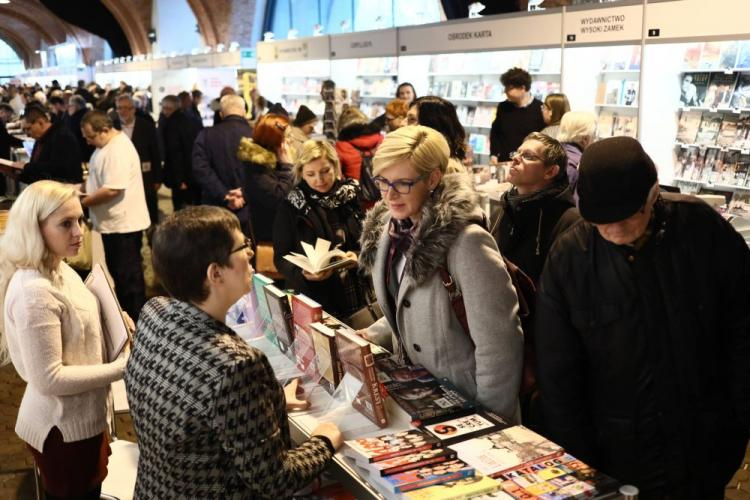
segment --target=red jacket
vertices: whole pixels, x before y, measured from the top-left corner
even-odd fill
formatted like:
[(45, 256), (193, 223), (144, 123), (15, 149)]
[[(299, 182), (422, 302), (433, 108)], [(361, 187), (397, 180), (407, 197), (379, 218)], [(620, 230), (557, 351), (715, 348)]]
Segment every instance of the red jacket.
[(348, 127), (340, 132), (335, 147), (340, 161), (342, 173), (344, 177), (360, 180), (361, 158), (361, 151), (368, 152), (374, 155), (375, 151), (382, 141), (383, 137), (380, 133), (376, 126), (369, 124), (357, 124)]

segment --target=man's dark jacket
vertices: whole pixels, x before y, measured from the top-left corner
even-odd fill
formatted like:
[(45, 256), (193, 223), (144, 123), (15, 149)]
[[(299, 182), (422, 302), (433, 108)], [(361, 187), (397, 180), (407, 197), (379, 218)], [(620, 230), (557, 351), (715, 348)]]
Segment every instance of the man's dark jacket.
[[(501, 199), (501, 211), (499, 215), (499, 222), (493, 221), (493, 235), (502, 254), (528, 275), (534, 282), (538, 283), (548, 252), (558, 236), (580, 219), (574, 200), (565, 178), (561, 181), (531, 195), (519, 199), (515, 189), (506, 192)], [(511, 203), (511, 198), (518, 198), (518, 203)]]
[[(149, 122), (146, 118), (136, 115), (131, 141), (136, 149), (142, 164), (148, 162), (150, 163), (150, 172), (143, 172), (144, 176), (144, 181), (149, 180), (151, 184), (162, 182), (161, 153), (158, 146), (157, 133), (153, 120)], [(121, 120), (117, 117), (114, 121), (115, 129), (122, 130)]]
[(650, 235), (643, 247), (617, 246), (602, 239), (594, 225), (581, 221), (561, 236), (551, 250), (542, 278), (537, 304), (535, 336), (541, 404), (547, 435), (575, 456), (619, 480), (639, 486), (643, 499), (668, 495), (676, 499), (722, 498), (724, 486), (741, 464), (747, 442), (750, 417), (750, 252), (743, 238), (715, 211), (696, 198), (664, 193), (655, 206)]
[(64, 121), (68, 128), (75, 138), (79, 148), (81, 161), (88, 162), (95, 149), (93, 145), (88, 144), (82, 133), (81, 126), (82, 117), (88, 112), (88, 109), (82, 109), (77, 111), (73, 115), (69, 115), (68, 119)]
[(246, 203), (244, 207), (234, 212), (239, 219), (244, 230), (249, 227), (250, 221), (249, 205), (245, 188), (247, 183), (247, 167), (237, 156), (240, 141), (242, 137), (251, 138), (254, 131), (245, 118), (237, 115), (230, 115), (213, 127), (205, 128), (199, 133), (193, 148), (192, 159), (193, 176), (196, 183), (200, 186), (202, 203), (227, 208), (226, 195), (231, 189), (242, 188)]
[(82, 183), (82, 172), (81, 157), (76, 139), (65, 124), (61, 121), (52, 124), (45, 134), (35, 142), (30, 160), (24, 167), (18, 179), (22, 182), (28, 184), (41, 180), (49, 179), (72, 184)]
[(182, 183), (190, 184), (194, 183), (192, 171), (192, 150), (198, 131), (194, 123), (180, 110), (176, 110), (169, 117), (165, 119), (162, 132), (164, 140), (164, 183), (171, 189), (179, 188)]

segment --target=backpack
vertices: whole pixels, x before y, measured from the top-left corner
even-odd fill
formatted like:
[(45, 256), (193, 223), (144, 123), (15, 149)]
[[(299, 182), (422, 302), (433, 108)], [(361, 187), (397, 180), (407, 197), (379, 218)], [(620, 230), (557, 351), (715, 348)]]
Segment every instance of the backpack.
[(359, 185), (361, 190), (360, 200), (364, 202), (371, 202), (373, 203), (381, 199), (381, 194), (373, 179), (372, 170), (373, 152), (370, 150), (363, 149), (353, 146), (360, 154), (361, 161)]

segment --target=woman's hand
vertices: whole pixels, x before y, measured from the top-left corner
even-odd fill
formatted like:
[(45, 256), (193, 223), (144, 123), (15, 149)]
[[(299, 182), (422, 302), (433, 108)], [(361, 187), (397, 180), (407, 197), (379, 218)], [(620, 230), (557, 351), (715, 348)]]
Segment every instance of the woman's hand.
[(336, 451), (343, 445), (343, 438), (341, 433), (336, 424), (329, 422), (322, 422), (312, 432), (312, 436), (322, 436), (328, 438)]
[(286, 142), (284, 140), (281, 144), (277, 150), (277, 158), (279, 163), (286, 164), (292, 163), (288, 150)]
[(335, 270), (331, 269), (318, 273), (310, 273), (304, 270), (303, 269), (302, 273), (306, 280), (311, 281), (319, 282), (320, 281), (324, 281), (330, 278)]
[(299, 379), (295, 378), (284, 387), (284, 391), (286, 403), (286, 410), (288, 411), (307, 410), (310, 406), (310, 402), (301, 398), (304, 394), (303, 388), (299, 386)]
[(352, 267), (356, 266), (358, 262), (358, 256), (355, 252), (351, 251), (347, 251), (345, 255), (346, 255), (346, 259), (352, 260), (353, 264), (352, 263)]

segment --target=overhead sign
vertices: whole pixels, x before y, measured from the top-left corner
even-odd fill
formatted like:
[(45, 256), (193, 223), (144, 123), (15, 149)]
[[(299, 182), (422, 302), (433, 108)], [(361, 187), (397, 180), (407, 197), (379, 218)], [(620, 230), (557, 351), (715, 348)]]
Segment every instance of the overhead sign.
[(167, 69), (171, 70), (175, 70), (184, 69), (189, 67), (189, 60), (188, 56), (178, 56), (174, 57), (167, 58)]
[(201, 67), (213, 67), (214, 63), (213, 56), (212, 54), (197, 54), (189, 56), (189, 66), (198, 68)]
[(306, 60), (329, 59), (330, 39), (328, 36), (320, 36), (293, 40), (289, 40), (266, 42), (259, 42), (257, 45), (257, 53), (258, 61), (263, 63)]
[(642, 4), (625, 6), (609, 6), (602, 8), (580, 10), (567, 8), (565, 15), (563, 31), (565, 38), (566, 44), (584, 44), (614, 42), (640, 41), (642, 34), (643, 10)]
[(400, 55), (464, 52), (479, 50), (498, 50), (506, 48), (558, 46), (560, 41), (561, 12), (539, 12), (539, 13), (519, 15), (515, 14), (458, 23), (444, 23), (399, 29), (399, 51)]
[(330, 38), (331, 51), (330, 55), (332, 59), (347, 59), (373, 57), (389, 57), (398, 55), (398, 38), (396, 29), (359, 32), (347, 34), (333, 35)]

